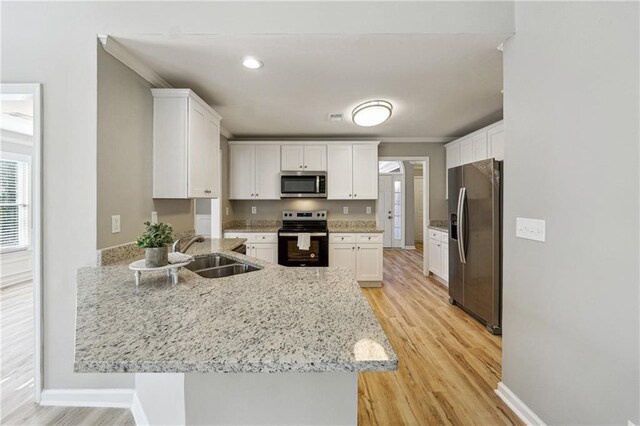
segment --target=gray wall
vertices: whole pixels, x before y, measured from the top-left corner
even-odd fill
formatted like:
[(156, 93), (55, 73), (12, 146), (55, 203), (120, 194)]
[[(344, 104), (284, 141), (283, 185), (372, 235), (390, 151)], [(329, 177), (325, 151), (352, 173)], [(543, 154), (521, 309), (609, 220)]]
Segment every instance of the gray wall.
[(411, 246), (415, 245), (415, 216), (414, 193), (414, 167), (408, 160), (403, 162), (405, 173), (405, 246)]
[[(547, 424), (627, 424), (628, 419), (639, 425), (639, 325), (638, 224), (639, 164), (638, 93), (639, 57), (638, 4), (624, 3), (515, 3), (517, 33), (504, 46), (506, 145), (505, 149), (504, 224), (504, 295), (503, 382)], [(547, 243), (515, 238), (515, 217), (546, 219)]]
[[(91, 2), (30, 3), (24, 2), (3, 2), (0, 26), (2, 59), (1, 70), (2, 82), (38, 82), (43, 84), (44, 138), (43, 180), (44, 184), (43, 208), (46, 213), (43, 218), (44, 326), (45, 386), (49, 388), (69, 388), (132, 387), (132, 379), (119, 375), (73, 373), (76, 268), (94, 264), (97, 244), (97, 61), (96, 34), (176, 33), (176, 22), (180, 23), (179, 32), (194, 34), (202, 33), (249, 34), (344, 34), (378, 33), (399, 34), (424, 33), (509, 34), (514, 31), (513, 4), (508, 2), (464, 2), (454, 3), (432, 2), (360, 4), (356, 2), (336, 3), (273, 3), (199, 2), (186, 7), (179, 2)], [(153, 10), (153, 19), (149, 19), (149, 10)]]
[(429, 173), (429, 220), (446, 219), (448, 215), (447, 210), (447, 201), (445, 198), (445, 149), (443, 143), (398, 143), (394, 142), (380, 144), (378, 153), (380, 157), (425, 156), (429, 157), (430, 170)]
[[(152, 137), (153, 99), (148, 82), (105, 51), (98, 42), (97, 67), (98, 103), (97, 124), (97, 249), (134, 241), (143, 230), (145, 221), (150, 220), (152, 211), (158, 211), (158, 220), (172, 224), (176, 232), (192, 230), (194, 226), (193, 205), (192, 200), (152, 200)], [(111, 215), (121, 215), (121, 233), (111, 234)]]

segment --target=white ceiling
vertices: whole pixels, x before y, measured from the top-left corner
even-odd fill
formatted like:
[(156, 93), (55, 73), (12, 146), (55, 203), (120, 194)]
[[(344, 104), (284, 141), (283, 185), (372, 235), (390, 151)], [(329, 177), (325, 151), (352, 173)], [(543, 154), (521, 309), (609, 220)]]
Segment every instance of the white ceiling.
[(25, 135), (33, 136), (33, 95), (3, 95), (0, 98), (0, 129)]
[[(114, 37), (117, 41), (174, 87), (187, 87), (192, 89), (223, 116), (223, 125), (237, 137), (320, 136), (344, 137), (419, 138), (461, 136), (502, 118), (502, 55), (496, 48), (506, 37), (501, 35), (256, 35), (241, 36), (229, 35), (175, 36), (148, 35), (140, 36)], [(360, 128), (351, 121), (350, 112), (358, 103), (373, 99), (386, 99), (394, 105), (393, 116), (386, 122), (373, 128)], [(250, 54), (265, 62), (261, 70), (247, 70), (241, 66), (241, 59)], [(329, 122), (328, 113), (343, 113), (343, 122)]]

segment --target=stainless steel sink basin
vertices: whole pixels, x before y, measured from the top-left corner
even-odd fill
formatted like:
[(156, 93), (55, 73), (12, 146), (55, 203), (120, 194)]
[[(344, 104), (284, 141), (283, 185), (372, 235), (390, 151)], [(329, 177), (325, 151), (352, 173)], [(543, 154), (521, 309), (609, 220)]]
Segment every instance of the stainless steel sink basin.
[(224, 266), (195, 271), (199, 275), (205, 278), (219, 278), (250, 272), (259, 270), (260, 269), (252, 265), (244, 264), (233, 264)]
[(254, 266), (220, 254), (212, 254), (210, 255), (196, 257), (190, 264), (184, 267), (190, 270), (205, 278), (220, 278), (260, 270), (261, 268)]
[(193, 271), (234, 264), (240, 263), (236, 260), (219, 254), (213, 254), (211, 255), (197, 256), (190, 264), (185, 267)]

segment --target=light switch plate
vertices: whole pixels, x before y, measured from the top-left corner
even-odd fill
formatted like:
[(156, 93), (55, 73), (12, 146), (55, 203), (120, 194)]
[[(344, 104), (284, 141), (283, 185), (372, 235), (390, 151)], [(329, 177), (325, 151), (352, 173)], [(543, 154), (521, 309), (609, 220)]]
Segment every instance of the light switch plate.
[(227, 215), (228, 217), (229, 213), (229, 207), (227, 207), (229, 206), (225, 207), (225, 215)]
[(543, 220), (524, 218), (516, 218), (516, 237), (527, 239), (544, 242), (546, 241), (545, 228), (545, 221)]
[(121, 219), (120, 215), (113, 215), (111, 218), (112, 229), (112, 233), (119, 233), (121, 230)]
[(349, 214), (349, 207), (347, 206), (343, 206), (343, 214)]
[(371, 206), (366, 206), (366, 214), (369, 215), (372, 213), (372, 209)]
[(151, 214), (151, 223), (155, 224), (158, 223), (158, 216), (157, 211), (152, 211)]
[(256, 206), (252, 206), (251, 209), (251, 213), (253, 214), (257, 214), (257, 210)]

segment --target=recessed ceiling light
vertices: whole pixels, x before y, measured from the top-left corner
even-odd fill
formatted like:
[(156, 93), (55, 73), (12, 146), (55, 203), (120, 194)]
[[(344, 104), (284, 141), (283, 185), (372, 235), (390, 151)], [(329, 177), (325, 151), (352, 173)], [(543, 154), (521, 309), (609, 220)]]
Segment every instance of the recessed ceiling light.
[(242, 64), (245, 68), (252, 69), (258, 69), (262, 67), (264, 63), (260, 60), (256, 58), (252, 57), (246, 57), (242, 59)]
[(393, 107), (391, 103), (383, 100), (372, 100), (359, 105), (352, 111), (352, 119), (356, 125), (367, 127), (374, 126), (384, 122), (391, 116)]

